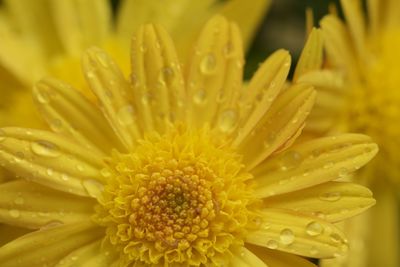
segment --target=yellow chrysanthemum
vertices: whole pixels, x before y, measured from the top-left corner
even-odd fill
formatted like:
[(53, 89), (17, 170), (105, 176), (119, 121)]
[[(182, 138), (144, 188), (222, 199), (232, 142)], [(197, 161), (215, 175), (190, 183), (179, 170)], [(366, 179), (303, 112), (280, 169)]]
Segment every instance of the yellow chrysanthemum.
[(15, 125), (27, 127), (36, 127), (41, 125), (31, 103), (30, 90), (34, 82), (46, 75), (69, 81), (73, 85), (87, 93), (87, 89), (79, 67), (81, 53), (91, 46), (95, 45), (104, 49), (112, 55), (126, 73), (129, 69), (128, 55), (129, 41), (132, 33), (136, 31), (141, 24), (149, 22), (159, 23), (168, 29), (176, 41), (180, 56), (186, 56), (201, 27), (212, 14), (220, 13), (237, 22), (245, 38), (245, 47), (249, 44), (261, 19), (269, 4), (270, 0), (258, 0), (252, 1), (252, 5), (248, 5), (247, 1), (239, 0), (218, 1), (214, 0), (199, 1), (179, 0), (168, 0), (161, 3), (156, 0), (129, 0), (121, 1), (114, 20), (110, 0), (42, 0), (38, 1), (20, 0), (5, 0), (0, 10), (0, 76), (1, 80), (0, 89), (2, 96), (0, 103), (0, 125)]
[(69, 85), (58, 80), (47, 78), (38, 83), (34, 90), (34, 98), (41, 113), (54, 131), (10, 127), (0, 129), (0, 163), (23, 178), (0, 185), (0, 222), (37, 230), (0, 247), (0, 261), (4, 267), (36, 265), (59, 266), (310, 266), (315, 266), (297, 255), (316, 258), (329, 258), (345, 253), (347, 248), (346, 238), (334, 223), (358, 214), (374, 204), (371, 192), (363, 186), (335, 180), (360, 168), (376, 154), (378, 147), (365, 135), (345, 134), (292, 145), (301, 132), (314, 101), (315, 93), (311, 86), (299, 83), (288, 87), (284, 84), (290, 67), (290, 57), (286, 51), (277, 51), (264, 62), (246, 87), (242, 85), (243, 51), (238, 26), (219, 16), (209, 21), (199, 36), (189, 64), (181, 66), (170, 38), (160, 26), (148, 25), (141, 27), (132, 40), (132, 72), (128, 82), (109, 55), (97, 48), (89, 49), (83, 59), (84, 73), (98, 104), (94, 104)]
[[(351, 224), (345, 226), (354, 238), (348, 258), (329, 266), (387, 266), (394, 267), (400, 264), (399, 251), (400, 247), (399, 228), (400, 218), (398, 193), (400, 178), (400, 158), (398, 152), (400, 148), (400, 128), (398, 124), (400, 120), (400, 64), (400, 53), (398, 49), (400, 42), (400, 2), (395, 0), (380, 1), (342, 0), (341, 4), (346, 22), (344, 22), (334, 13), (326, 16), (320, 21), (327, 55), (326, 69), (318, 70), (321, 65), (298, 78), (303, 82), (309, 82), (318, 88), (316, 106), (310, 116), (310, 122), (305, 129), (310, 134), (319, 135), (328, 133), (354, 131), (370, 135), (380, 146), (380, 154), (355, 178), (365, 183), (374, 190), (378, 205), (364, 218), (358, 218)], [(366, 9), (364, 13), (364, 1)]]

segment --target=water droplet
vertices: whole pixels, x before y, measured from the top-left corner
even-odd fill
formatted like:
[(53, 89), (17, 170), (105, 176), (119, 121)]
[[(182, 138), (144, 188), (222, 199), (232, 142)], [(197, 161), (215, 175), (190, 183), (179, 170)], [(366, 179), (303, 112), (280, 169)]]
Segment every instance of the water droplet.
[(332, 233), (330, 236), (331, 240), (335, 243), (339, 243), (342, 242), (342, 239), (339, 234), (335, 233)]
[(60, 152), (59, 147), (54, 144), (48, 141), (43, 140), (39, 140), (31, 143), (31, 148), (34, 153), (40, 156), (53, 158), (56, 157), (60, 156), (61, 153)]
[(129, 105), (128, 105), (121, 107), (118, 111), (117, 115), (119, 122), (123, 125), (128, 125), (133, 123), (134, 121), (134, 110), (133, 106)]
[(320, 235), (323, 231), (323, 226), (319, 223), (315, 221), (314, 221), (307, 224), (306, 229), (306, 233), (311, 236), (315, 236)]
[(326, 192), (321, 194), (320, 193), (319, 198), (324, 201), (328, 201), (332, 202), (337, 201), (341, 198), (341, 193), (339, 192)]
[(103, 51), (98, 51), (96, 54), (98, 61), (102, 67), (107, 68), (109, 67), (109, 64), (108, 59), (106, 53), (102, 52)]
[(285, 171), (296, 167), (302, 162), (303, 158), (302, 156), (299, 152), (295, 151), (288, 151), (282, 156), (281, 163), (281, 169)]
[(42, 88), (38, 90), (37, 89), (36, 97), (37, 101), (42, 104), (46, 104), (50, 102), (50, 97), (48, 91)]
[(85, 166), (80, 165), (76, 165), (77, 170), (82, 172), (82, 170), (83, 172), (85, 168), (83, 167)]
[(193, 98), (193, 102), (198, 105), (204, 105), (207, 101), (207, 94), (205, 90), (203, 89), (199, 89), (194, 93)]
[(100, 172), (102, 176), (106, 178), (111, 176), (111, 171), (109, 169), (105, 168), (102, 168)]
[(204, 56), (200, 63), (200, 71), (204, 74), (211, 74), (215, 71), (216, 65), (216, 59), (214, 54), (213, 53), (209, 53), (205, 56)]
[(339, 178), (344, 178), (348, 176), (349, 172), (346, 168), (340, 168), (338, 174)]
[(50, 221), (45, 224), (45, 225), (40, 228), (40, 230), (45, 230), (61, 226), (65, 223), (62, 222), (57, 220), (52, 220), (54, 221)]
[(14, 203), (17, 205), (23, 205), (25, 201), (24, 200), (22, 197), (18, 197), (14, 199)]
[(15, 157), (16, 162), (20, 162), (21, 160), (25, 158), (25, 156), (23, 152), (22, 151), (18, 151), (15, 153), (16, 159)]
[(333, 162), (330, 162), (326, 163), (323, 167), (323, 168), (328, 169), (333, 167), (334, 165), (334, 163)]
[(268, 241), (266, 245), (267, 247), (267, 248), (271, 249), (275, 249), (278, 248), (278, 242), (274, 240), (272, 240), (272, 239)]
[(53, 171), (50, 167), (49, 169), (46, 170), (48, 171), (46, 171), (49, 176), (52, 176), (54, 172)]
[(237, 124), (238, 120), (238, 115), (236, 110), (232, 109), (227, 109), (220, 114), (218, 122), (219, 129), (224, 133), (228, 133), (232, 132), (235, 128)]
[(69, 180), (69, 176), (67, 174), (63, 173), (62, 175), (61, 173), (61, 179), (65, 181), (68, 181)]
[(96, 198), (100, 198), (104, 189), (104, 185), (100, 182), (96, 180), (90, 179), (86, 180), (85, 179), (82, 183), (87, 192), (89, 196)]
[(280, 234), (280, 242), (285, 245), (288, 245), (293, 243), (295, 238), (293, 231), (287, 228), (285, 229), (283, 229)]
[(144, 94), (141, 99), (142, 104), (146, 106), (152, 103), (153, 101), (153, 94), (151, 92), (148, 92), (144, 93)]
[(234, 47), (232, 43), (230, 42), (229, 42), (223, 47), (223, 51), (222, 49), (224, 55), (229, 58), (230, 57), (231, 57), (235, 54), (233, 53), (234, 51)]
[(14, 218), (18, 218), (20, 215), (20, 211), (15, 209), (13, 209), (9, 210), (9, 212), (10, 216)]
[(310, 250), (310, 254), (313, 255), (317, 255), (319, 252), (317, 248), (316, 247), (312, 247)]

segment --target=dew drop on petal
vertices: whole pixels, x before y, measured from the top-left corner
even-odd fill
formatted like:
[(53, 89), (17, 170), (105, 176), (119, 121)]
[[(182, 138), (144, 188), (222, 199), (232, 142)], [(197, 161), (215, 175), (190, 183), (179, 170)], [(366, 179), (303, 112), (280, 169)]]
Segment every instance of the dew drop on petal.
[(288, 151), (282, 156), (281, 163), (281, 169), (283, 170), (287, 170), (292, 169), (296, 167), (302, 162), (303, 158), (301, 154), (299, 152), (295, 151)]
[(63, 173), (62, 175), (61, 173), (61, 179), (65, 181), (68, 181), (69, 180), (69, 176), (67, 174)]
[(24, 198), (20, 197), (18, 197), (14, 199), (14, 203), (17, 205), (23, 205), (25, 201), (24, 202)]
[(10, 211), (9, 209), (9, 213), (11, 217), (16, 218), (20, 217), (20, 211), (15, 209), (11, 209)]
[(38, 90), (36, 94), (36, 98), (38, 102), (42, 104), (46, 104), (50, 102), (50, 97), (47, 91), (45, 90)]
[(34, 153), (40, 156), (52, 158), (60, 156), (61, 153), (60, 152), (59, 147), (54, 144), (48, 141), (43, 140), (39, 140), (31, 143), (31, 148)]
[(311, 236), (315, 236), (319, 235), (323, 232), (323, 228), (321, 224), (315, 221), (314, 221), (307, 224), (306, 229), (306, 233)]
[(222, 133), (229, 133), (233, 131), (235, 128), (237, 124), (238, 120), (238, 115), (236, 110), (232, 109), (227, 109), (220, 114), (218, 122), (218, 126)]
[(334, 233), (333, 232), (330, 236), (331, 240), (335, 243), (338, 243), (342, 242), (342, 238), (338, 235), (340, 234)]
[(198, 105), (204, 105), (207, 101), (207, 94), (205, 90), (203, 89), (198, 89), (193, 95), (193, 102)]
[(82, 182), (82, 184), (86, 190), (87, 192), (91, 197), (98, 198), (101, 196), (104, 189), (104, 185), (100, 182), (96, 180), (92, 179), (87, 179)]
[(285, 245), (288, 245), (294, 242), (295, 237), (293, 231), (287, 228), (285, 229), (283, 229), (280, 233), (280, 242)]
[(102, 168), (100, 172), (102, 176), (106, 178), (111, 176), (111, 173), (109, 169), (105, 168)]
[(133, 123), (134, 121), (134, 110), (133, 106), (129, 105), (127, 105), (120, 108), (117, 113), (118, 121), (123, 125), (128, 125)]
[(211, 74), (215, 71), (216, 65), (216, 59), (214, 54), (212, 53), (208, 53), (207, 55), (203, 57), (200, 63), (200, 71), (204, 74)]
[(341, 193), (339, 192), (327, 192), (320, 194), (319, 197), (320, 200), (334, 202), (334, 201), (338, 201), (341, 197)]
[(268, 241), (266, 245), (266, 247), (270, 249), (274, 249), (278, 248), (278, 242), (274, 240), (273, 241), (272, 239)]
[(45, 230), (61, 226), (65, 223), (62, 222), (57, 220), (52, 220), (54, 221), (50, 221), (45, 224), (45, 225), (40, 228), (40, 230)]

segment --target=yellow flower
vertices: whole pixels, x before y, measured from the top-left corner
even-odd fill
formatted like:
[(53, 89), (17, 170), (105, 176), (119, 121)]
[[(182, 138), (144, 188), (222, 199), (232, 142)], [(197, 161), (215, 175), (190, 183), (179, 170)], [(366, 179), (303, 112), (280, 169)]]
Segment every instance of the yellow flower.
[(399, 155), (400, 145), (400, 89), (400, 53), (398, 48), (400, 44), (400, 1), (366, 1), (366, 15), (363, 9), (364, 1), (355, 0), (351, 1), (340, 1), (346, 21), (345, 23), (335, 14), (326, 15), (320, 22), (327, 54), (327, 66), (322, 70), (316, 68), (298, 78), (303, 82), (308, 82), (319, 88), (315, 108), (311, 114), (309, 123), (305, 129), (308, 134), (321, 135), (334, 132), (356, 131), (369, 135), (377, 142), (380, 148), (380, 154), (355, 178), (372, 188), (378, 203), (365, 218), (359, 218), (351, 225), (345, 225), (354, 238), (348, 258), (338, 266), (399, 266), (400, 260), (398, 252), (400, 248), (399, 227), (400, 220), (399, 215), (398, 191), (400, 183), (400, 159)]
[(105, 49), (115, 58), (124, 71), (128, 71), (129, 62), (127, 62), (130, 36), (136, 31), (140, 25), (149, 21), (162, 24), (171, 32), (177, 43), (181, 57), (186, 56), (188, 51), (202, 26), (213, 13), (221, 13), (238, 22), (245, 37), (245, 46), (250, 43), (258, 24), (262, 18), (270, 2), (269, 0), (254, 0), (250, 6), (245, 0), (213, 1), (166, 0), (161, 4), (156, 0), (137, 1), (131, 0), (122, 1), (117, 11), (115, 22), (112, 13), (110, 0), (62, 0), (58, 1), (48, 0), (35, 1), (19, 0), (6, 0), (0, 11), (0, 76), (1, 80), (0, 91), (2, 96), (0, 102), (0, 125), (15, 125), (27, 127), (35, 127), (42, 126), (31, 103), (30, 91), (34, 82), (46, 75), (66, 80), (84, 92), (88, 93), (79, 65), (81, 53), (92, 45), (96, 45)]
[(286, 51), (280, 50), (271, 55), (261, 66), (247, 86), (242, 86), (243, 50), (238, 27), (219, 15), (210, 20), (201, 32), (188, 65), (180, 66), (171, 37), (158, 25), (144, 25), (132, 39), (131, 54), (132, 73), (128, 82), (114, 62), (102, 49), (90, 48), (83, 57), (83, 69), (90, 88), (98, 101), (95, 105), (69, 85), (53, 78), (44, 79), (35, 86), (34, 99), (41, 113), (54, 131), (10, 127), (0, 129), (0, 163), (23, 178), (0, 185), (0, 222), (38, 230), (0, 247), (0, 261), (4, 267), (34, 265), (85, 266), (250, 266), (315, 266), (297, 255), (316, 258), (330, 258), (346, 252), (347, 244), (345, 236), (332, 224), (358, 214), (374, 204), (371, 192), (362, 185), (333, 181), (360, 168), (376, 154), (378, 148), (366, 135), (346, 134), (294, 144), (313, 105), (315, 93), (311, 86), (302, 83), (286, 87), (285, 82), (290, 66), (290, 57)]

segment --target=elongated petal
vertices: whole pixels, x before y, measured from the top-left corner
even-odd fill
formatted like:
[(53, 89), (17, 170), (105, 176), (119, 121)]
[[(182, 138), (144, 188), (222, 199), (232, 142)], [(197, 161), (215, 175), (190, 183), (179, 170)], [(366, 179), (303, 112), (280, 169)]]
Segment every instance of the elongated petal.
[(324, 219), (330, 222), (335, 222), (343, 220), (358, 214), (375, 204), (375, 201), (372, 197), (372, 192), (364, 186), (346, 182), (328, 182), (326, 183), (309, 188), (269, 198), (265, 199), (265, 204), (267, 207), (280, 208), (291, 210), (311, 215), (319, 216)]
[(41, 113), (53, 131), (71, 137), (76, 141), (84, 146), (101, 153), (109, 153), (114, 148), (122, 149), (122, 147), (117, 138), (98, 108), (86, 99), (76, 90), (69, 85), (60, 81), (51, 78), (47, 78), (36, 84), (33, 92), (35, 101)]
[(300, 215), (302, 214), (276, 209), (266, 209), (261, 213), (262, 219), (259, 226), (259, 229), (251, 232), (247, 235), (245, 241), (252, 244), (304, 256), (316, 258), (329, 258), (343, 253), (347, 251), (347, 242), (343, 234), (334, 225), (316, 217)]
[(8, 243), (17, 238), (30, 232), (30, 230), (25, 228), (22, 228), (5, 224), (0, 224), (0, 247), (7, 243)]
[[(208, 22), (201, 33), (196, 45), (194, 54), (190, 61), (187, 78), (188, 83), (188, 96), (190, 104), (188, 118), (190, 124), (195, 126), (200, 127), (207, 123), (211, 122), (217, 117), (220, 130), (225, 133), (230, 133), (237, 127), (238, 111), (233, 105), (237, 104), (237, 99), (240, 92), (242, 80), (243, 57), (242, 46), (236, 25), (227, 21), (226, 19), (220, 16), (216, 16)], [(220, 111), (221, 118), (217, 116), (219, 103), (223, 106), (229, 107)]]
[(267, 265), (250, 250), (244, 247), (236, 249), (233, 252), (233, 257), (229, 266), (232, 267), (251, 267), (255, 266), (260, 267), (267, 267)]
[(67, 52), (71, 54), (79, 55), (82, 50), (95, 44), (103, 42), (109, 33), (111, 18), (111, 6), (109, 6), (109, 1), (103, 0), (88, 0), (84, 1), (78, 0), (55, 0), (51, 1), (52, 9), (54, 13), (55, 25), (59, 33), (62, 44)]
[(0, 185), (0, 222), (22, 227), (34, 229), (42, 227), (49, 224), (56, 224), (76, 222), (84, 220), (90, 220), (90, 216), (93, 212), (95, 201), (88, 198), (81, 197), (54, 190), (35, 183), (19, 180), (6, 183)]
[(286, 80), (290, 67), (290, 56), (286, 50), (278, 50), (266, 59), (251, 79), (249, 84), (245, 89), (244, 98), (241, 104), (242, 108), (241, 110), (240, 133), (236, 138), (234, 142), (234, 146), (237, 146), (253, 129), (268, 110), (275, 99), (281, 90)]
[(0, 261), (4, 267), (37, 266), (42, 266), (45, 264), (51, 266), (57, 263), (65, 256), (72, 251), (85, 245), (88, 243), (97, 239), (102, 235), (102, 229), (95, 226), (89, 221), (78, 223), (70, 224), (38, 231), (25, 235), (7, 244), (0, 248)]
[(283, 146), (299, 133), (299, 129), (303, 127), (305, 119), (311, 110), (315, 97), (315, 92), (309, 85), (299, 84), (285, 90), (275, 101), (265, 116), (261, 119), (253, 130), (239, 146), (239, 150), (243, 152), (245, 165), (249, 170), (255, 167), (266, 158)]
[(321, 67), (322, 63), (323, 45), (323, 41), (322, 34), (320, 29), (316, 29), (314, 28), (311, 32), (304, 47), (297, 64), (293, 79), (295, 82), (302, 75), (310, 71), (318, 70)]
[(325, 47), (327, 51), (329, 58), (330, 62), (343, 69), (348, 73), (350, 73), (352, 76), (356, 75), (358, 68), (356, 61), (354, 48), (352, 44), (348, 30), (340, 19), (333, 15), (327, 15), (320, 22), (323, 34)]
[(109, 267), (116, 266), (112, 264), (117, 260), (118, 254), (115, 253), (115, 249), (111, 250), (103, 249), (102, 246), (102, 240), (97, 240), (73, 251), (59, 261), (56, 267), (72, 267), (76, 266), (95, 267)]
[(47, 131), (9, 127), (1, 129), (0, 153), (0, 163), (5, 167), (20, 176), (50, 187), (59, 190), (79, 195), (87, 196), (88, 193), (83, 184), (84, 181), (94, 181), (98, 179), (102, 179), (99, 171), (102, 167), (102, 159), (95, 153), (64, 137)]
[(247, 244), (246, 243), (246, 247), (266, 263), (268, 267), (315, 267), (317, 266), (304, 258), (287, 253), (275, 250), (268, 249), (258, 246)]
[(121, 72), (115, 63), (103, 50), (96, 48), (90, 48), (83, 57), (83, 66), (86, 78), (93, 92), (97, 97), (103, 110), (104, 114), (117, 135), (128, 149), (132, 149), (137, 141), (141, 136), (141, 131), (137, 116), (137, 108), (134, 101), (130, 85)]
[(373, 143), (368, 136), (357, 134), (345, 134), (336, 136), (317, 139), (294, 146), (289, 150), (272, 159), (264, 162), (258, 168), (253, 171), (258, 185), (255, 194), (259, 197), (265, 197), (301, 189), (339, 178), (352, 172), (358, 169), (364, 165), (374, 157), (378, 150), (377, 145)]
[(167, 126), (176, 120), (182, 121), (185, 108), (185, 99), (184, 84), (180, 66), (172, 40), (163, 28), (157, 25), (145, 25), (139, 29), (132, 41), (132, 57), (131, 55), (132, 71), (131, 80), (137, 105), (144, 131), (156, 130), (160, 132), (165, 130)]

